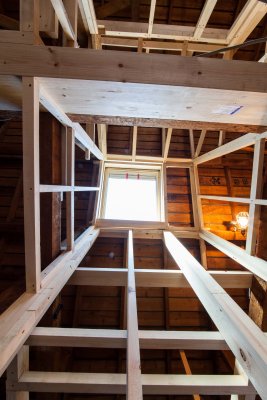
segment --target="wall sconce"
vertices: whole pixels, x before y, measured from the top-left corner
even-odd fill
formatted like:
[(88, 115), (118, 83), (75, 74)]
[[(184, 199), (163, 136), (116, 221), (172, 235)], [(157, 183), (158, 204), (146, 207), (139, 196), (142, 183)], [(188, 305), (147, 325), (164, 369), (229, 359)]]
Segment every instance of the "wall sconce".
[(240, 231), (243, 236), (245, 237), (248, 226), (249, 216), (248, 212), (239, 212), (236, 216), (236, 221), (233, 221), (229, 222), (229, 229), (233, 231)]

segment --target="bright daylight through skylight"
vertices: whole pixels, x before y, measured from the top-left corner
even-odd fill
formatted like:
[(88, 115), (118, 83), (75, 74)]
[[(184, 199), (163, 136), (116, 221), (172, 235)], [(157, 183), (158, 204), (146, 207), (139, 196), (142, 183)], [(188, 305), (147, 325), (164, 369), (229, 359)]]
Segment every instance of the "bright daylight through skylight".
[(156, 176), (144, 175), (135, 173), (109, 174), (106, 198), (105, 218), (114, 219), (133, 220), (154, 221), (159, 220), (159, 216), (157, 200), (157, 180)]

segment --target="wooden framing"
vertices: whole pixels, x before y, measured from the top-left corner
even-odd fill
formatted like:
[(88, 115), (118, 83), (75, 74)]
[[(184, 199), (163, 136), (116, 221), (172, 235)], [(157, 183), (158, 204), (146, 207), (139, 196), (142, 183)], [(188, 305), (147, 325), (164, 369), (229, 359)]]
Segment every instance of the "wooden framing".
[[(81, 347), (114, 348), (126, 348), (127, 344), (127, 330), (95, 329), (63, 328), (54, 328), (36, 327), (32, 333), (26, 343), (30, 346), (44, 346)], [(220, 332), (202, 331), (151, 331), (139, 330), (138, 335), (141, 349), (181, 349), (208, 350), (229, 350), (228, 346)]]
[[(126, 394), (126, 376), (123, 374), (100, 374), (78, 373), (69, 373), (59, 372), (55, 374), (50, 372), (44, 372), (30, 371), (23, 373), (18, 382), (12, 382), (12, 385), (8, 385), (7, 389), (13, 391), (19, 390), (46, 392), (73, 393), (112, 394)], [(189, 395), (195, 393), (210, 395), (215, 394), (219, 395), (232, 393), (243, 394), (251, 394), (255, 393), (254, 389), (248, 386), (244, 377), (240, 375), (168, 375), (150, 375), (142, 374), (143, 391), (144, 395)]]
[[(47, 46), (31, 46), (16, 44), (10, 44), (0, 43), (1, 60), (0, 69), (0, 75), (11, 75), (49, 77), (67, 79), (98, 80), (102, 81), (119, 82), (124, 81), (128, 83), (179, 86), (207, 89), (214, 89), (234, 91), (266, 93), (267, 89), (267, 84), (265, 79), (266, 67), (264, 63), (254, 63), (243, 61), (242, 66), (243, 75), (240, 75), (239, 61), (232, 61), (203, 58), (200, 63), (197, 58), (181, 57), (159, 54), (150, 54), (149, 58), (144, 54), (138, 54), (138, 60), (135, 53), (118, 51), (110, 52), (50, 46), (48, 51)], [(167, 68), (168, 74), (161, 73)], [(16, 54), (16, 61), (14, 61), (14, 54)], [(57, 60), (56, 63), (50, 60)], [(98, 65), (102, 65), (101, 70)], [(142, 71), (147, 71), (146, 75)], [(178, 75), (177, 70), (181, 71)]]
[(68, 39), (75, 41), (76, 41), (76, 36), (74, 30), (70, 21), (64, 5), (62, 0), (50, 0), (55, 10), (55, 12), (62, 27)]
[(267, 340), (263, 333), (241, 309), (236, 304), (226, 292), (211, 277), (194, 258), (170, 232), (164, 232), (164, 238), (166, 246), (171, 255), (184, 274), (191, 286), (223, 336), (242, 367), (254, 385), (260, 395), (264, 397), (266, 392), (266, 379), (264, 375), (267, 371)]
[(23, 151), (24, 155), (23, 164), (24, 211), (25, 231), (25, 251), (26, 273), (26, 290), (30, 292), (38, 292), (40, 288), (41, 258), (40, 251), (40, 210), (39, 187), (39, 86), (37, 78), (23, 78), (23, 85), (24, 89), (23, 94)]
[(194, 32), (193, 37), (195, 40), (199, 40), (201, 38), (208, 21), (217, 2), (217, 0), (206, 0), (206, 1), (202, 10), (201, 14), (199, 18)]
[[(227, 91), (252, 96), (257, 92), (257, 99), (266, 101), (266, 67), (263, 63), (253, 64), (244, 62), (241, 77), (239, 62), (230, 62), (213, 59), (189, 59), (157, 54), (149, 55), (119, 52), (112, 52), (29, 45), (40, 42), (38, 1), (21, 1), (20, 31), (0, 31), (0, 74), (23, 76), (23, 124), (25, 239), (26, 267), (26, 291), (0, 318), (0, 370), (2, 374), (9, 364), (7, 386), (9, 400), (28, 400), (30, 391), (127, 394), (129, 400), (141, 400), (143, 395), (204, 394), (209, 395), (224, 394), (254, 396), (256, 392), (250, 380), (262, 398), (266, 398), (267, 361), (267, 338), (225, 292), (222, 288), (237, 288), (250, 289), (253, 273), (267, 281), (266, 262), (254, 257), (260, 206), (267, 206), (267, 200), (261, 199), (263, 160), (267, 132), (258, 134), (264, 128), (257, 126), (260, 118), (240, 124), (222, 119), (218, 124), (217, 117), (210, 121), (179, 121), (175, 118), (149, 118), (145, 116), (121, 116), (117, 113), (109, 116), (67, 113), (62, 103), (46, 87), (44, 78), (78, 79), (86, 85), (86, 81), (113, 83), (116, 90), (122, 86), (133, 85), (141, 94), (146, 86), (154, 90), (163, 86), (199, 89), (199, 93), (217, 90), (219, 95)], [(194, 225), (193, 229), (180, 229), (169, 225), (167, 220), (157, 223), (145, 222), (96, 220), (96, 227), (88, 228), (75, 242), (74, 237), (74, 191), (97, 191), (94, 218), (96, 219), (102, 193), (104, 162), (116, 159), (126, 166), (127, 162), (156, 163), (166, 173), (166, 167), (189, 167), (191, 185)], [(205, 28), (218, 0), (206, 0), (196, 27), (186, 27), (159, 25), (154, 23), (156, 0), (152, 0), (148, 24), (116, 21), (97, 21), (92, 0), (79, 0), (78, 4), (86, 31), (92, 35), (92, 47), (113, 46), (137, 47), (142, 54), (142, 49), (181, 51), (182, 55), (194, 52), (215, 50), (222, 45), (232, 45), (244, 41), (267, 12), (267, 5), (255, 0), (248, 1), (229, 31)], [(66, 283), (77, 285), (127, 286), (127, 330), (96, 330), (36, 328), (37, 324)], [(138, 331), (138, 317), (136, 299), (136, 287), (192, 288), (218, 328), (220, 332), (176, 332)], [(127, 349), (127, 374), (96, 374), (29, 371), (29, 346), (80, 346)], [(205, 196), (200, 193), (197, 166), (250, 145), (255, 145), (251, 194), (249, 199), (218, 196)], [(40, 185), (39, 172), (39, 102), (66, 127), (66, 182), (62, 185)], [(40, 264), (40, 193), (66, 192), (67, 204), (67, 249), (42, 272)], [(250, 205), (250, 220), (245, 251), (204, 229), (201, 206), (201, 199), (246, 203)], [(77, 268), (100, 233), (104, 235), (128, 236), (127, 268)], [(232, 376), (191, 375), (184, 349), (231, 350), (244, 370)], [(134, 237), (162, 238), (163, 230), (166, 247), (181, 270), (169, 270), (134, 269)], [(147, 375), (141, 373), (140, 349), (183, 349), (181, 354), (187, 375)], [(74, 181), (74, 142), (101, 161), (98, 187), (78, 187)], [(107, 149), (107, 124), (134, 125), (132, 151), (129, 156), (109, 155)], [(162, 157), (143, 157), (136, 154), (138, 125), (164, 127), (162, 139)], [(70, 8), (60, 0), (51, 0), (55, 13), (49, 16), (50, 28), (46, 30), (51, 37), (57, 37), (57, 19), (60, 22), (67, 39), (77, 42), (77, 12), (71, 15)], [(206, 271), (205, 240), (252, 272), (235, 271), (231, 272)], [(168, 158), (172, 129), (190, 126), (190, 159)], [(181, 237), (200, 239), (202, 266), (197, 262), (173, 235)], [(220, 129), (218, 148), (200, 156), (207, 128)], [(99, 136), (99, 148), (79, 123), (97, 123)], [(223, 144), (225, 137), (223, 130), (231, 127), (236, 130), (251, 132), (229, 143)], [(201, 129), (201, 135), (195, 149), (193, 129)], [(168, 75), (162, 72), (168, 68)]]
[(265, 139), (258, 139), (255, 143), (254, 149), (254, 153), (252, 175), (251, 189), (250, 196), (250, 200), (253, 200), (253, 203), (250, 203), (249, 212), (249, 217), (247, 234), (246, 249), (247, 252), (252, 255), (255, 255), (256, 249), (256, 242), (258, 234), (259, 224), (260, 210), (260, 206), (254, 203), (256, 199), (262, 196), (262, 185), (263, 175), (264, 159), (265, 143)]
[(140, 352), (139, 348), (138, 327), (137, 309), (136, 292), (135, 284), (134, 263), (133, 240), (132, 230), (128, 232), (127, 251), (127, 265), (128, 269), (127, 290), (127, 400), (142, 400), (143, 396), (142, 395), (141, 368)]
[[(69, 282), (69, 284), (76, 285), (89, 285), (96, 286), (100, 285), (107, 286), (126, 286), (127, 280), (127, 269), (95, 268), (78, 268), (74, 273)], [(190, 287), (183, 275), (181, 271), (146, 269), (134, 269), (135, 275), (136, 287), (168, 287), (185, 288)], [(223, 288), (250, 288), (252, 281), (252, 273), (248, 272), (238, 271), (219, 272), (210, 270), (209, 273)]]
[[(72, 190), (66, 193), (66, 225), (67, 245), (67, 249), (72, 251), (74, 246), (74, 191)], [(72, 128), (67, 128), (67, 184), (74, 187), (74, 183), (75, 177), (74, 179), (75, 163), (75, 141), (74, 132)]]

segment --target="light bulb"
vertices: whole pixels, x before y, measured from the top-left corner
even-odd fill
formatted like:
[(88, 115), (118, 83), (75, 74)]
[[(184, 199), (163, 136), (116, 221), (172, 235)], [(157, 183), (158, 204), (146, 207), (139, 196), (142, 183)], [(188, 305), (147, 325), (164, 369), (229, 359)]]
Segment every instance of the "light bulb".
[(247, 229), (248, 225), (249, 214), (246, 212), (241, 212), (237, 214), (236, 219), (240, 229), (243, 230)]

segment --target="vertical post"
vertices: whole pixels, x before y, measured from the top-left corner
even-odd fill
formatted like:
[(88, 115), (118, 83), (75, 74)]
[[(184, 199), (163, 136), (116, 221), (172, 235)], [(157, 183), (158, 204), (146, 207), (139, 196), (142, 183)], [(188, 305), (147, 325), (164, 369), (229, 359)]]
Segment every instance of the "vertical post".
[[(88, 135), (92, 140), (95, 144), (95, 124), (86, 124), (86, 131)], [(85, 158), (86, 160), (90, 160), (90, 150), (88, 149), (86, 149), (85, 154)]]
[(41, 40), (39, 36), (39, 20), (40, 16), (39, 9), (39, 0), (20, 0), (20, 31), (25, 32), (32, 32), (33, 34), (33, 43), (39, 43)]
[(74, 177), (75, 155), (75, 141), (74, 130), (71, 128), (67, 128), (67, 185), (72, 187), (72, 190), (70, 192), (66, 192), (66, 211), (67, 215), (66, 215), (67, 249), (72, 251), (74, 247)]
[(24, 200), (24, 215), (25, 249), (26, 277), (26, 290), (29, 292), (35, 292), (39, 290), (40, 286), (40, 272), (41, 268), (40, 245), (40, 213), (39, 172), (39, 83), (37, 78), (23, 78), (23, 178)]
[(133, 239), (132, 231), (128, 231), (127, 256), (128, 278), (127, 285), (127, 400), (142, 400), (142, 388), (141, 375), (140, 354), (138, 330), (137, 305), (134, 266)]
[(255, 143), (254, 149), (254, 153), (252, 175), (251, 188), (250, 199), (251, 201), (249, 209), (249, 216), (247, 236), (246, 245), (246, 250), (250, 255), (255, 255), (256, 247), (256, 243), (259, 225), (260, 210), (260, 206), (255, 204), (255, 199), (260, 198), (262, 194), (262, 187), (263, 169), (264, 161), (265, 139), (258, 139)]
[(23, 346), (9, 366), (7, 370), (7, 387), (6, 396), (7, 400), (29, 400), (29, 392), (23, 391), (12, 391), (12, 387), (13, 383), (17, 383), (22, 374), (29, 369), (29, 346)]
[[(191, 193), (193, 213), (194, 225), (198, 230), (203, 227), (203, 223), (202, 208), (201, 199), (199, 198), (200, 192), (199, 186), (199, 182), (197, 166), (193, 166), (189, 168), (190, 179)], [(202, 262), (203, 267), (207, 269), (207, 268), (206, 245), (204, 240), (200, 238), (199, 240), (200, 246), (201, 264)]]

